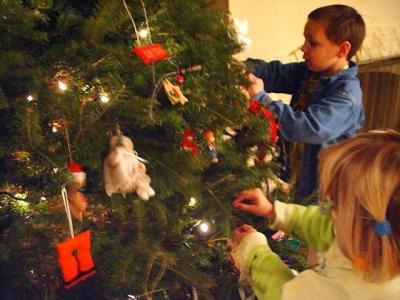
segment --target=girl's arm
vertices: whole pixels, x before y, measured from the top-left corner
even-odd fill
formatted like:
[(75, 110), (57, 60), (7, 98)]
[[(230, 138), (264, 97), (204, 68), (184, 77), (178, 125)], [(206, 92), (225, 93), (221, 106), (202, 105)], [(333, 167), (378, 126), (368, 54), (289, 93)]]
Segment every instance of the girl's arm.
[(286, 234), (304, 241), (311, 247), (319, 251), (326, 251), (334, 240), (334, 230), (332, 222), (329, 216), (326, 215), (321, 212), (318, 206), (305, 206), (293, 204), (287, 204), (279, 201), (275, 201), (274, 204), (275, 217), (270, 227), (273, 229), (278, 229), (284, 231)]

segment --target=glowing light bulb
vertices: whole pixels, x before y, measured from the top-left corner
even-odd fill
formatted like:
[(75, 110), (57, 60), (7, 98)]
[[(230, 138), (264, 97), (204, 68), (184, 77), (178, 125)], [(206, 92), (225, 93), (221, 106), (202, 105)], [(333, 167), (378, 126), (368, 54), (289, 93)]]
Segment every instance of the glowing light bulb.
[(30, 102), (34, 100), (33, 96), (32, 95), (28, 95), (26, 98), (28, 102), (29, 101)]
[(142, 38), (147, 38), (147, 37), (149, 33), (148, 29), (147, 28), (143, 28), (139, 30), (139, 36)]
[(43, 196), (39, 199), (42, 201), (45, 201), (46, 199), (47, 198)]
[(189, 207), (194, 208), (196, 206), (197, 200), (193, 197), (191, 197), (188, 204)]
[(100, 99), (102, 103), (108, 103), (110, 99), (107, 93), (103, 93), (101, 94), (100, 95)]
[(64, 82), (60, 81), (58, 81), (58, 86), (61, 91), (63, 91), (67, 90), (67, 86)]
[(199, 230), (203, 233), (208, 233), (210, 228), (208, 223), (206, 222), (202, 222), (199, 226)]
[(52, 131), (54, 133), (58, 132), (58, 128), (54, 125), (53, 124)]

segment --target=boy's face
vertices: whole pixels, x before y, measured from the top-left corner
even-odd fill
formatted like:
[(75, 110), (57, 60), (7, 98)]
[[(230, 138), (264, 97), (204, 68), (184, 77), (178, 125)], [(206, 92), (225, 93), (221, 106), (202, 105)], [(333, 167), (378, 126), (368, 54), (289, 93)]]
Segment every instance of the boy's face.
[(342, 69), (343, 61), (343, 57), (339, 57), (340, 46), (329, 40), (325, 33), (325, 24), (309, 19), (305, 26), (304, 31), (305, 42), (301, 48), (306, 63), (309, 69), (314, 72), (320, 72), (324, 75), (332, 75)]

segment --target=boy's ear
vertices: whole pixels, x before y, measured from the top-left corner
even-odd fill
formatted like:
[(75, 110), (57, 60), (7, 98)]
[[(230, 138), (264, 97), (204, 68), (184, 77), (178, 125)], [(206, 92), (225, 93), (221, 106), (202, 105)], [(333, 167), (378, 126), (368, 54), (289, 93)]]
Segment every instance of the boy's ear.
[(339, 58), (346, 57), (347, 57), (348, 54), (351, 48), (351, 45), (349, 41), (344, 41), (340, 46), (338, 54), (337, 54)]

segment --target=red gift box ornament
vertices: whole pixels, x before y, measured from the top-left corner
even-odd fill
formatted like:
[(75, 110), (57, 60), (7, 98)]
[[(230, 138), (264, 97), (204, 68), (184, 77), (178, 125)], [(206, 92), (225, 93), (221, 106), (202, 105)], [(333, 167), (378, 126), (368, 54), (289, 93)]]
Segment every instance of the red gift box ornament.
[(165, 59), (169, 57), (169, 55), (167, 51), (163, 48), (161, 44), (155, 43), (157, 44), (152, 44), (145, 46), (132, 48), (132, 50), (135, 54), (139, 56), (145, 64), (151, 64), (157, 61)]
[(85, 231), (76, 236), (75, 237), (74, 233), (71, 215), (69, 208), (67, 192), (65, 186), (62, 189), (62, 196), (67, 217), (71, 238), (57, 244), (56, 249), (57, 247), (58, 261), (62, 272), (64, 284), (67, 289), (71, 288), (78, 283), (95, 274), (94, 263), (91, 253), (90, 230)]

